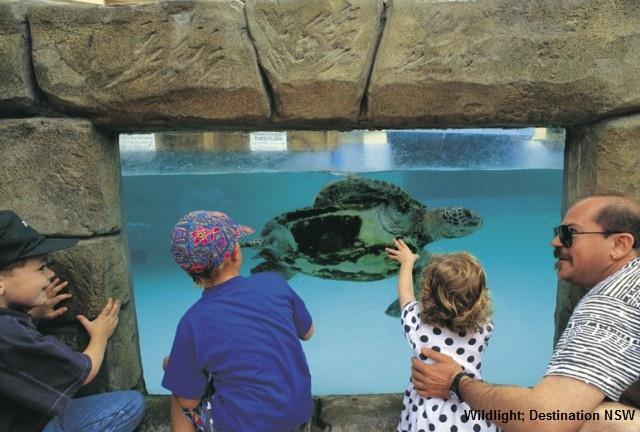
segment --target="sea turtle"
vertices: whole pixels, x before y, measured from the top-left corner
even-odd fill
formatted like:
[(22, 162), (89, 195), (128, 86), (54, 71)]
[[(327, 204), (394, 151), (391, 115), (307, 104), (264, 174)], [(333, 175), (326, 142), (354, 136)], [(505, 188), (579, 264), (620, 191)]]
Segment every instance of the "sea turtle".
[[(444, 238), (455, 238), (467, 235), (481, 227), (482, 219), (471, 210), (458, 207), (429, 209), (397, 186), (387, 182), (356, 177), (348, 177), (326, 185), (318, 194), (312, 207), (302, 208), (279, 215), (267, 222), (262, 230), (260, 239), (241, 243), (245, 247), (260, 248), (257, 256), (265, 260), (252, 269), (252, 273), (267, 271), (277, 271), (288, 279), (298, 272), (322, 278), (355, 281), (372, 281), (391, 277), (397, 273), (398, 265), (396, 261), (389, 260), (384, 249), (392, 244), (394, 238), (402, 238), (412, 249), (421, 255), (421, 259), (415, 268), (420, 269), (428, 259), (428, 253), (419, 252), (429, 243)], [(396, 302), (387, 309), (388, 315), (399, 316), (399, 309)]]

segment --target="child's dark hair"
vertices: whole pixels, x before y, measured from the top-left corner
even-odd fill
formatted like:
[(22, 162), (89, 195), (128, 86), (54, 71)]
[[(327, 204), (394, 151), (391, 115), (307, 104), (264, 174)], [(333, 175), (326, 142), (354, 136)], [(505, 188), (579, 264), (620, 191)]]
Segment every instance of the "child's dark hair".
[(422, 307), (421, 320), (428, 325), (444, 327), (456, 332), (469, 331), (474, 331), (487, 322), (491, 314), (491, 303), (486, 283), (485, 273), (479, 261), (469, 253), (462, 252), (449, 254), (433, 255), (428, 265), (423, 269), (421, 284), (421, 301)]
[(0, 269), (0, 275), (4, 274), (8, 274), (13, 270), (24, 266), (26, 262), (26, 259), (19, 259), (17, 260), (12, 262), (1, 268)]
[(215, 279), (216, 275), (220, 272), (221, 266), (216, 267), (212, 267), (201, 272), (187, 272), (194, 282), (198, 284), (204, 281)]

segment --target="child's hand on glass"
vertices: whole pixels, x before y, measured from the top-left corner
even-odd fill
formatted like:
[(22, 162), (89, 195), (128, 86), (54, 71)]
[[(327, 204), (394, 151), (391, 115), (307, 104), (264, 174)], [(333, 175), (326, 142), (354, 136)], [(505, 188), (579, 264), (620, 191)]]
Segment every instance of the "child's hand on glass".
[(411, 250), (402, 239), (393, 239), (396, 249), (390, 248), (385, 248), (385, 250), (388, 254), (388, 258), (394, 260), (398, 261), (402, 265), (407, 265), (405, 264), (413, 265), (419, 257), (419, 255), (414, 254)]

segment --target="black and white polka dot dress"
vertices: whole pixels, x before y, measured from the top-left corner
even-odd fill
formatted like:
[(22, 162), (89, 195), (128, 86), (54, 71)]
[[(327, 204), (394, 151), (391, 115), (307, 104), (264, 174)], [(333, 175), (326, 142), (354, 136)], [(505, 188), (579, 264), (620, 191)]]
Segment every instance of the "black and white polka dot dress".
[[(480, 379), (482, 357), (493, 329), (493, 323), (489, 322), (478, 331), (470, 334), (454, 332), (446, 328), (433, 327), (422, 323), (420, 319), (421, 306), (418, 302), (414, 301), (407, 304), (401, 312), (401, 320), (405, 336), (416, 356), (426, 363), (434, 363), (420, 354), (421, 348), (429, 348), (449, 355), (469, 373), (475, 378)], [(465, 415), (465, 411), (471, 410), (468, 404), (459, 401), (453, 393), (448, 400), (436, 398), (423, 398), (417, 395), (411, 381), (405, 392), (403, 400), (403, 409), (397, 432), (439, 431), (448, 432), (474, 432), (499, 431), (497, 427), (491, 423), (484, 420), (472, 420)]]

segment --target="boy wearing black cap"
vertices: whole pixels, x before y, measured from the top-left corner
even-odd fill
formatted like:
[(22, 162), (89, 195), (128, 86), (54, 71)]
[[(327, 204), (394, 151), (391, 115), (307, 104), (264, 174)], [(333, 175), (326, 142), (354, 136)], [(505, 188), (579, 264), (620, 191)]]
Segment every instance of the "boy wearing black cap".
[(142, 416), (144, 402), (140, 393), (132, 391), (107, 393), (71, 400), (77, 389), (93, 380), (101, 366), (107, 341), (117, 326), (120, 305), (118, 300), (109, 299), (99, 316), (92, 321), (81, 315), (77, 317), (90, 336), (90, 341), (83, 353), (75, 352), (55, 337), (42, 335), (35, 326), (33, 319), (54, 318), (66, 312), (66, 308), (53, 309), (57, 304), (72, 295), (59, 293), (67, 284), (57, 279), (46, 261), (46, 253), (68, 248), (76, 244), (77, 240), (45, 237), (29, 226), (12, 211), (2, 210), (0, 214), (0, 432), (9, 431), (15, 432), (88, 430), (131, 431), (136, 427)]

